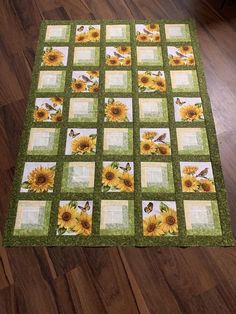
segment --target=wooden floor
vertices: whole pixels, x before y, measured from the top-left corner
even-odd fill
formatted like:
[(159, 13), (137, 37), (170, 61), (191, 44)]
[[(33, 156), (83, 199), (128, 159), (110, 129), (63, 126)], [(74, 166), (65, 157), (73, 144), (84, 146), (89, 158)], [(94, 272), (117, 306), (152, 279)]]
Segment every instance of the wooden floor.
[[(46, 314), (51, 313), (172, 313), (236, 313), (236, 248), (93, 248), (65, 247), (63, 248), (14, 248), (10, 249), (0, 248), (0, 313)], [(24, 117), (40, 23), (42, 19), (80, 19), (179, 18), (194, 17), (197, 23), (208, 88), (212, 104), (217, 131), (234, 232), (236, 234), (236, 110), (236, 6), (233, 0), (226, 1), (225, 8), (220, 9), (221, 0), (175, 0), (66, 0), (0, 0), (0, 152), (0, 228), (2, 232), (6, 216), (15, 164)]]

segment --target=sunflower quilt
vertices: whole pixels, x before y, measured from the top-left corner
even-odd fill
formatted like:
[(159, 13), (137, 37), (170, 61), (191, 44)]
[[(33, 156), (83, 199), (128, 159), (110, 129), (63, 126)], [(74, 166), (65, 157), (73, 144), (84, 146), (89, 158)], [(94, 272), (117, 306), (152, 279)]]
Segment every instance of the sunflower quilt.
[(4, 241), (6, 246), (35, 245), (58, 245), (107, 246), (113, 245), (169, 246), (232, 245), (232, 239), (224, 185), (213, 119), (200, 58), (194, 23), (190, 20), (171, 21), (167, 20), (84, 20), (72, 21), (43, 21), (41, 28), (26, 118), (17, 165)]

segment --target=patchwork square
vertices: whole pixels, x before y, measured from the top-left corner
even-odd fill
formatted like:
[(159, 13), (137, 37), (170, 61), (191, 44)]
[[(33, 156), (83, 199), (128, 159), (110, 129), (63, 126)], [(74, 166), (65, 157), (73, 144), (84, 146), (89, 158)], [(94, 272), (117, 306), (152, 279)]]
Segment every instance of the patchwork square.
[(110, 155), (114, 154), (125, 155), (132, 155), (133, 153), (133, 129), (129, 128), (105, 128), (104, 131), (103, 151), (104, 155)]
[(65, 162), (63, 168), (63, 174), (62, 178), (61, 191), (64, 192), (88, 193), (92, 193), (94, 188), (95, 166), (95, 162)]
[(70, 31), (71, 29), (70, 25), (48, 25), (46, 31), (45, 41), (48, 42), (69, 42), (70, 35)]
[(149, 98), (139, 98), (139, 118), (140, 122), (167, 122), (168, 120), (168, 115), (167, 102), (166, 98), (151, 98), (147, 97)]
[(126, 42), (130, 41), (130, 26), (128, 25), (116, 24), (118, 25), (106, 25), (106, 41), (109, 42)]
[(133, 120), (132, 99), (133, 98), (106, 98), (105, 101), (104, 121), (109, 122), (132, 122)]
[(68, 120), (70, 122), (97, 122), (98, 101), (98, 99), (96, 98), (71, 98), (70, 101), (69, 113)]
[(100, 25), (94, 25), (96, 24), (91, 25), (82, 24), (78, 25), (77, 25), (76, 29), (75, 42), (78, 43), (95, 42), (99, 42), (100, 40), (100, 29), (101, 29)]
[(55, 129), (56, 128), (31, 128), (28, 145), (28, 147), (27, 151), (28, 155), (57, 155), (58, 149), (60, 130), (59, 128)]
[(178, 148), (178, 152), (181, 156), (182, 154), (193, 155), (197, 155), (195, 154), (203, 155), (207, 155), (209, 154), (209, 150), (207, 137), (206, 130), (205, 128), (178, 128), (176, 129), (177, 135)]
[(63, 97), (53, 96), (55, 97), (47, 98), (36, 98), (35, 103), (35, 108), (33, 114), (33, 121), (38, 123), (45, 122), (61, 122), (62, 120), (62, 116), (63, 104), (64, 100)]
[(38, 86), (37, 91), (40, 92), (63, 92), (64, 90), (65, 82), (65, 78), (66, 72), (64, 71), (40, 71), (39, 73)]
[(202, 104), (202, 101), (200, 97), (174, 97), (173, 102), (174, 102), (175, 118), (176, 121), (191, 122), (200, 122), (204, 120), (204, 116)]
[(140, 131), (140, 154), (143, 155), (159, 155), (166, 156), (171, 155), (170, 136), (170, 132), (168, 128), (141, 128)]
[(91, 70), (93, 71), (73, 71), (72, 76), (71, 88), (73, 93), (98, 93), (99, 91), (99, 71), (95, 70)]
[(137, 46), (137, 64), (140, 66), (162, 66), (163, 64), (162, 54), (161, 47), (155, 47), (151, 46), (143, 47), (139, 46), (138, 48)]
[(191, 40), (189, 27), (188, 24), (165, 24), (165, 31), (166, 39), (168, 42), (172, 42), (189, 41)]
[(98, 47), (76, 47), (75, 46), (74, 51), (73, 65), (78, 66), (99, 66), (100, 50), (100, 48)]
[(174, 192), (173, 175), (172, 164), (169, 162), (141, 162), (141, 182), (142, 192), (152, 193), (156, 193), (156, 192), (160, 193), (165, 192)]
[(97, 130), (98, 129), (87, 129), (71, 128), (67, 130), (66, 150), (65, 153), (67, 155), (94, 155), (96, 151)]
[(113, 47), (106, 47), (106, 64), (109, 66), (131, 66), (131, 48), (130, 46), (122, 45), (121, 46)]
[(102, 200), (101, 203), (100, 231), (100, 235), (134, 235), (134, 204), (133, 200)]
[(132, 80), (131, 71), (106, 71), (105, 74), (105, 92), (131, 92), (132, 90)]
[(160, 28), (159, 24), (155, 23), (150, 23), (148, 24), (137, 24), (135, 25), (136, 35), (136, 41), (139, 42), (152, 42), (156, 43), (161, 41), (160, 32)]
[(56, 66), (65, 66), (67, 65), (68, 53), (68, 47), (44, 47), (43, 53), (42, 56), (42, 61), (41, 65), (43, 66), (47, 66), (51, 67)]
[(194, 70), (185, 70), (181, 71), (180, 70), (176, 71), (170, 71), (171, 81), (172, 88), (174, 92), (198, 92), (199, 90), (198, 80), (196, 71)]
[(184, 45), (182, 46), (169, 46), (167, 47), (167, 51), (168, 55), (169, 63), (171, 66), (194, 66), (195, 64), (195, 60), (193, 52), (193, 49), (191, 45)]
[(166, 92), (166, 83), (164, 71), (138, 71), (138, 84), (139, 92)]

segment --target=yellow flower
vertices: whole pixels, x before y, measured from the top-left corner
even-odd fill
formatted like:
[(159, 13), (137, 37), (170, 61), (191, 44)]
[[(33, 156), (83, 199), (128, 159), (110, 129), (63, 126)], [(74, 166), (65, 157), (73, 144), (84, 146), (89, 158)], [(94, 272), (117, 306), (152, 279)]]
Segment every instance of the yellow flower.
[(160, 221), (157, 217), (156, 215), (152, 215), (144, 219), (143, 220), (143, 232), (144, 236), (160, 236), (164, 234), (164, 232), (161, 227), (160, 225)]
[(181, 57), (177, 56), (172, 56), (174, 57), (170, 57), (169, 60), (169, 64), (175, 66), (184, 65), (184, 63)]
[(143, 33), (139, 33), (136, 37), (136, 40), (142, 42), (146, 42), (150, 41), (150, 36), (146, 35), (148, 34)]
[(94, 139), (89, 136), (80, 136), (76, 138), (71, 142), (71, 147), (72, 153), (77, 154), (81, 154), (89, 153), (95, 148), (96, 144), (96, 140), (94, 137)]
[(203, 192), (215, 192), (215, 187), (214, 185), (210, 180), (206, 179), (201, 179), (200, 181), (199, 179), (200, 187), (200, 191)]
[(88, 34), (86, 33), (82, 33), (77, 35), (76, 36), (75, 41), (79, 43), (84, 42), (88, 42), (89, 38)]
[(196, 166), (184, 166), (183, 169), (183, 173), (188, 175), (192, 175), (195, 174), (198, 169), (198, 167)]
[(166, 85), (165, 78), (163, 78), (159, 76), (155, 77), (152, 81), (151, 88), (155, 90), (157, 90), (161, 92), (165, 92), (166, 90)]
[(176, 211), (170, 208), (168, 208), (168, 210), (164, 212), (161, 213), (159, 217), (160, 221), (160, 226), (165, 233), (169, 233), (178, 232), (177, 216)]
[(157, 136), (157, 132), (155, 131), (147, 131), (143, 133), (142, 137), (143, 139), (147, 139), (147, 140), (155, 138)]
[(164, 144), (158, 144), (157, 146), (158, 152), (162, 155), (169, 155), (171, 154), (171, 150), (169, 146), (169, 145), (162, 143)]
[(152, 37), (151, 37), (153, 42), (160, 42), (160, 34), (153, 34)]
[(118, 189), (123, 192), (133, 192), (134, 190), (134, 179), (133, 175), (127, 172), (124, 172), (120, 178), (119, 176), (119, 182), (117, 186)]
[(131, 47), (127, 46), (119, 46), (117, 49), (118, 52), (123, 55), (124, 54), (130, 54), (131, 50)]
[(99, 85), (97, 83), (93, 84), (91, 87), (90, 85), (89, 92), (92, 93), (97, 93), (99, 90)]
[(53, 50), (46, 50), (43, 55), (42, 60), (43, 60), (43, 64), (49, 66), (58, 66), (62, 65), (63, 57), (64, 59), (64, 54), (60, 51), (56, 49), (51, 49)]
[(114, 102), (107, 104), (105, 108), (105, 114), (108, 121), (115, 122), (122, 122), (126, 120), (127, 116), (127, 112), (128, 110), (126, 105), (118, 101), (114, 101)]
[(34, 112), (33, 116), (35, 121), (40, 122), (42, 122), (48, 119), (49, 117), (48, 111), (47, 110), (43, 108), (38, 108), (40, 109), (35, 109)]
[(159, 24), (156, 24), (153, 23), (145, 25), (146, 29), (150, 31), (151, 32), (155, 32), (159, 31)]
[(119, 65), (119, 61), (118, 57), (114, 56), (106, 58), (106, 64), (110, 65), (111, 66), (115, 66)]
[(62, 105), (63, 103), (63, 98), (61, 97), (56, 96), (51, 98), (50, 99), (53, 104)]
[(153, 141), (149, 140), (143, 140), (142, 142), (141, 140), (140, 146), (140, 150), (142, 155), (149, 155), (156, 152), (156, 145)]
[(189, 56), (187, 59), (186, 64), (189, 65), (195, 65), (195, 60), (193, 56)]
[(202, 108), (194, 105), (189, 105), (185, 106), (182, 106), (179, 110), (180, 115), (182, 120), (189, 121), (193, 121), (201, 118), (203, 114), (203, 112)]
[(91, 215), (86, 214), (88, 213), (81, 212), (79, 216), (79, 218), (76, 225), (73, 227), (73, 231), (74, 231), (78, 234), (86, 236), (89, 236), (91, 234), (92, 228), (92, 219)]
[(30, 186), (29, 190), (31, 190), (35, 192), (42, 192), (50, 190), (52, 190), (54, 183), (54, 181), (55, 171), (49, 168), (43, 167), (44, 166), (39, 166), (30, 172), (27, 179)]
[(62, 121), (62, 113), (61, 112), (57, 112), (56, 114), (51, 115), (51, 120), (54, 122), (58, 122)]
[(130, 57), (126, 57), (122, 62), (122, 65), (125, 66), (130, 66), (131, 64), (131, 58)]
[(87, 86), (85, 82), (84, 81), (80, 79), (77, 79), (73, 81), (72, 80), (71, 87), (73, 91), (79, 93), (77, 92), (82, 92), (86, 90), (86, 86)]
[(195, 177), (194, 176), (186, 175), (182, 177), (182, 190), (185, 192), (195, 192), (198, 188), (198, 183)]
[(182, 54), (187, 55), (185, 54), (189, 54), (193, 52), (192, 46), (182, 46), (178, 48), (178, 51)]
[(142, 73), (144, 74), (138, 74), (138, 83), (139, 87), (150, 87), (150, 86), (152, 83), (152, 77), (148, 74)]
[(90, 29), (88, 33), (89, 41), (98, 41), (100, 38), (100, 30), (98, 29)]
[(77, 223), (78, 213), (75, 208), (76, 207), (73, 207), (68, 204), (65, 205), (59, 208), (58, 217), (58, 224), (59, 228), (61, 228), (72, 229)]
[(87, 71), (87, 73), (90, 77), (95, 78), (95, 77), (99, 77), (99, 71), (93, 70), (91, 71)]
[(110, 166), (107, 166), (103, 168), (102, 177), (102, 184), (105, 186), (111, 186), (116, 187), (118, 183), (119, 179), (119, 173), (118, 169), (114, 168)]

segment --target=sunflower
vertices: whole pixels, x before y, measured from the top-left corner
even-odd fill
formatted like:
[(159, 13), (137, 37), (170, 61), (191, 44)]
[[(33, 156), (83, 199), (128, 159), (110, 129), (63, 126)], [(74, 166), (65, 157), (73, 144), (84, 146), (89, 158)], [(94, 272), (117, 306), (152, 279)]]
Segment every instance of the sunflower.
[(61, 112), (57, 112), (56, 114), (51, 115), (51, 120), (54, 122), (58, 122), (62, 121), (62, 113)]
[(127, 172), (124, 172), (120, 178), (119, 178), (120, 180), (117, 186), (118, 189), (123, 192), (133, 192), (134, 190), (134, 179), (133, 175)]
[(93, 70), (91, 71), (87, 71), (87, 73), (90, 77), (95, 78), (95, 77), (99, 77), (99, 71)]
[(58, 224), (59, 228), (61, 228), (72, 229), (77, 223), (78, 213), (75, 208), (76, 207), (73, 207), (68, 204), (65, 205), (59, 208), (58, 217)]
[(114, 56), (110, 56), (112, 57), (108, 57), (106, 60), (106, 64), (110, 65), (111, 66), (115, 66), (119, 65), (119, 61), (118, 57)]
[(136, 40), (142, 42), (146, 42), (150, 41), (150, 36), (146, 35), (148, 34), (143, 33), (139, 33), (136, 37)]
[(145, 73), (143, 74), (139, 74), (138, 77), (138, 85), (141, 87), (150, 87), (150, 86), (152, 83), (152, 78), (149, 74), (145, 74)]
[(107, 104), (105, 108), (105, 114), (108, 121), (115, 122), (121, 122), (125, 121), (127, 117), (127, 113), (128, 109), (126, 105), (118, 101), (114, 101), (114, 102)]
[(80, 79), (75, 79), (77, 80), (73, 80), (71, 84), (71, 87), (73, 91), (79, 93), (77, 92), (82, 92), (86, 90), (86, 86), (87, 86), (85, 82), (84, 81)]
[(77, 35), (76, 34), (75, 41), (79, 43), (84, 42), (88, 42), (89, 38), (88, 34), (86, 33), (82, 33)]
[(50, 101), (54, 104), (61, 105), (63, 104), (63, 98), (61, 97), (56, 96), (51, 98), (50, 97)]
[(118, 48), (117, 46), (117, 50), (120, 54), (124, 55), (125, 54), (130, 54), (131, 51), (131, 47), (127, 46), (119, 46)]
[(196, 166), (184, 166), (183, 169), (183, 173), (187, 175), (191, 175), (195, 174), (198, 169), (198, 167)]
[(203, 114), (203, 112), (202, 108), (194, 105), (189, 105), (185, 106), (182, 106), (179, 110), (180, 115), (182, 120), (191, 121), (193, 121), (201, 118)]
[(182, 177), (182, 190), (185, 192), (194, 192), (196, 191), (198, 187), (198, 183), (195, 177), (194, 176), (186, 175)]
[(30, 186), (29, 190), (31, 190), (35, 192), (42, 192), (50, 190), (52, 190), (54, 183), (54, 181), (55, 171), (49, 168), (43, 167), (44, 166), (40, 166), (31, 171), (27, 178)]
[(71, 147), (72, 153), (77, 154), (82, 154), (89, 153), (95, 148), (96, 144), (96, 139), (94, 139), (89, 136), (80, 136), (76, 138), (71, 142)]
[(162, 155), (169, 155), (171, 154), (171, 150), (169, 146), (168, 145), (163, 143), (164, 144), (160, 143), (162, 144), (158, 144), (157, 147), (158, 152)]
[(42, 122), (48, 119), (49, 118), (49, 114), (47, 110), (43, 108), (37, 108), (39, 109), (35, 109), (34, 112), (33, 116), (35, 121), (40, 122)]
[(200, 181), (199, 179), (200, 187), (200, 191), (203, 192), (215, 192), (215, 188), (214, 183), (213, 184), (210, 180), (206, 179), (201, 179)]
[(140, 146), (140, 150), (142, 155), (149, 155), (156, 152), (156, 145), (153, 141), (149, 140), (143, 140), (145, 141), (141, 141)]
[(43, 55), (42, 60), (43, 60), (43, 64), (49, 66), (58, 66), (62, 65), (63, 57), (64, 59), (64, 54), (60, 51), (56, 49), (51, 49), (53, 50), (46, 50)]
[(183, 55), (189, 54), (193, 52), (192, 46), (182, 46), (178, 48), (178, 51), (183, 54), (185, 54)]
[(94, 84), (90, 86), (89, 91), (91, 93), (97, 93), (99, 90), (99, 85), (96, 83), (94, 83)]
[(130, 57), (126, 57), (122, 62), (122, 65), (125, 66), (130, 66), (131, 64), (131, 58)]
[(164, 234), (164, 232), (161, 227), (160, 225), (160, 221), (157, 217), (156, 215), (151, 215), (143, 220), (143, 230), (144, 236), (160, 236)]
[(169, 233), (178, 232), (177, 216), (176, 211), (170, 208), (168, 208), (168, 210), (164, 212), (161, 213), (159, 218), (160, 220), (160, 226), (165, 233)]
[(195, 60), (193, 56), (189, 56), (187, 59), (186, 64), (189, 65), (195, 65)]
[(103, 168), (102, 177), (102, 184), (105, 186), (117, 186), (119, 179), (119, 171), (117, 169), (110, 166), (107, 166)]
[(169, 64), (175, 66), (183, 65), (184, 63), (181, 57), (177, 56), (172, 56), (174, 57), (170, 57), (169, 60)]
[(100, 30), (98, 29), (91, 29), (90, 31), (89, 29), (88, 36), (88, 37), (90, 41), (98, 41), (100, 38)]
[(157, 132), (155, 131), (147, 131), (143, 133), (142, 137), (143, 139), (147, 139), (148, 140), (153, 139), (157, 136)]
[(159, 31), (159, 24), (156, 24), (153, 23), (145, 25), (146, 29), (151, 32), (155, 32)]
[(152, 37), (152, 41), (155, 42), (160, 42), (160, 34), (153, 34)]
[(163, 78), (159, 76), (155, 77), (152, 81), (151, 88), (155, 90), (157, 90), (161, 92), (165, 92), (166, 90), (166, 85), (165, 78)]
[(76, 224), (73, 228), (73, 231), (80, 235), (89, 236), (91, 234), (92, 228), (92, 216), (87, 214), (88, 213), (82, 212), (81, 212), (79, 216)]

